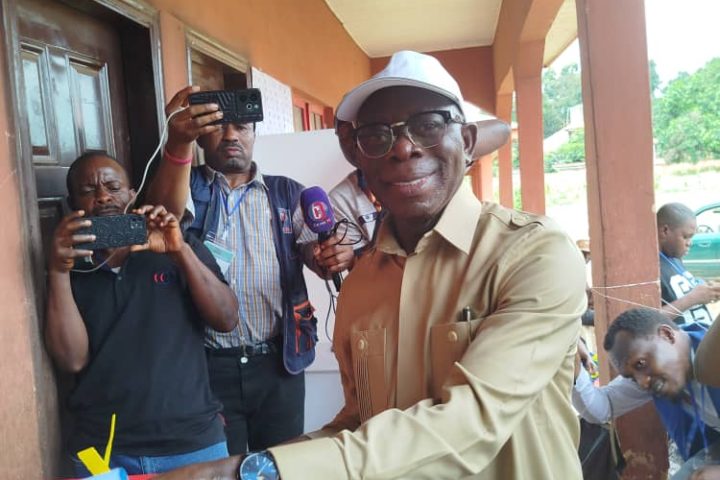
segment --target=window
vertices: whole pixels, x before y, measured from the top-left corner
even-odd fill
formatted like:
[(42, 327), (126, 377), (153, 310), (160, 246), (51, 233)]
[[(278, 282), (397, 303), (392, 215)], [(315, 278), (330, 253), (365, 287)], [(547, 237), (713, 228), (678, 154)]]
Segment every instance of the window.
[(293, 93), (293, 115), (295, 132), (298, 132), (323, 129), (332, 127), (332, 123), (333, 113), (331, 108), (322, 105), (316, 102), (311, 101), (304, 97)]

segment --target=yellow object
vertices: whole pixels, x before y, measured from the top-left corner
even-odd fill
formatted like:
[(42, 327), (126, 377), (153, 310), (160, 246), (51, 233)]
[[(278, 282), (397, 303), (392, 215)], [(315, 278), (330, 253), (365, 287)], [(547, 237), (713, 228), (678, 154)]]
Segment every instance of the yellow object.
[(92, 475), (99, 475), (110, 471), (109, 466), (101, 456), (100, 456), (95, 447), (90, 447), (77, 453), (79, 459)]
[(106, 446), (104, 457), (101, 457), (95, 447), (91, 447), (78, 452), (77, 454), (79, 459), (92, 475), (99, 475), (110, 471), (110, 467), (109, 467), (116, 422), (116, 414), (112, 413), (110, 431), (108, 442)]

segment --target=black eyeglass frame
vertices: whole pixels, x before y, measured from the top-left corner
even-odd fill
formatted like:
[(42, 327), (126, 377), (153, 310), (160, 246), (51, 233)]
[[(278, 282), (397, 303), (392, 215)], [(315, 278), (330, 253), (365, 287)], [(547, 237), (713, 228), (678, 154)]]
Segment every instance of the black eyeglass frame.
[[(361, 126), (355, 127), (352, 134), (356, 145), (363, 155), (369, 158), (378, 158), (382, 157), (392, 150), (395, 143), (402, 133), (409, 139), (412, 144), (421, 148), (432, 148), (440, 144), (447, 131), (448, 124), (452, 123), (465, 124), (461, 117), (454, 115), (449, 111), (445, 110), (431, 110), (416, 113), (409, 116), (405, 121), (388, 124), (379, 122), (366, 124)], [(440, 114), (443, 118), (445, 130), (441, 134), (437, 143), (430, 145), (424, 145), (417, 143), (410, 132), (408, 124), (413, 118), (426, 114)], [(358, 137), (358, 131), (367, 127), (378, 126), (378, 125), (388, 127), (391, 134), (391, 140), (386, 151), (378, 155), (372, 155), (367, 153), (360, 143)], [(400, 134), (396, 135), (394, 131), (400, 127), (404, 130)]]

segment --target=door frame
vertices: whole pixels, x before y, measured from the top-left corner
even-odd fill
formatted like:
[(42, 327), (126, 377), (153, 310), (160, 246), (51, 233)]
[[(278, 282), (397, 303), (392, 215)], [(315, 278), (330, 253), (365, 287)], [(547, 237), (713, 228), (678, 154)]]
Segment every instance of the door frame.
[[(28, 128), (19, 128), (28, 122), (24, 106), (25, 97), (21, 53), (21, 43), (18, 28), (18, 3), (23, 0), (1, 0), (0, 5), (0, 24), (3, 28), (4, 51), (0, 56), (0, 64), (5, 59), (5, 65), (0, 65), (0, 73), (4, 78), (7, 88), (2, 93), (7, 103), (7, 119), (8, 129), (16, 134), (8, 137), (11, 165), (15, 170), (18, 182), (22, 245), (23, 287), (29, 295), (27, 313), (32, 338), (28, 339), (34, 352), (35, 388), (39, 391), (38, 410), (41, 443), (38, 455), (44, 473), (54, 476), (57, 472), (60, 446), (59, 421), (54, 379), (49, 371), (51, 364), (43, 347), (42, 334), (42, 309), (45, 293), (45, 271), (36, 184), (32, 160), (32, 151)], [(161, 49), (158, 11), (143, 0), (88, 0), (93, 3), (119, 14), (149, 30), (151, 50), (153, 80), (156, 94), (155, 107), (160, 133), (164, 125), (164, 96), (161, 63)]]
[[(31, 156), (29, 132), (18, 126), (27, 124), (28, 120), (22, 107), (25, 96), (21, 65), (20, 40), (18, 32), (17, 7), (18, 0), (3, 0), (0, 4), (0, 12), (4, 34), (6, 66), (4, 73), (10, 91), (8, 97), (8, 123), (17, 134), (9, 140), (14, 143), (15, 157), (15, 167), (18, 173), (21, 204), (25, 226), (23, 233), (26, 270), (30, 273), (26, 287), (30, 287), (29, 292), (43, 287), (44, 267), (42, 263), (39, 212), (35, 206), (37, 194)], [(155, 106), (159, 131), (162, 132), (164, 124), (164, 95), (161, 62), (161, 49), (159, 19), (159, 11), (143, 0), (91, 0), (92, 2), (115, 12), (148, 29), (150, 36), (154, 84), (156, 93)]]
[(208, 56), (236, 70), (243, 72), (246, 76), (248, 87), (252, 87), (252, 77), (248, 62), (245, 58), (224, 46), (218, 41), (188, 26), (185, 26), (186, 54), (188, 84), (192, 84), (192, 50), (194, 50)]

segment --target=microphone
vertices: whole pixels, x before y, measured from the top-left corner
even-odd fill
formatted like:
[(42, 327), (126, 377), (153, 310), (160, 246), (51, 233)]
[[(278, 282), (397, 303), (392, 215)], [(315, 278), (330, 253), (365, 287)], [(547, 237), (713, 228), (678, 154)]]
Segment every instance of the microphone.
[[(300, 198), (301, 206), (306, 224), (311, 231), (318, 234), (318, 241), (323, 242), (329, 238), (336, 223), (333, 211), (327, 193), (320, 187), (315, 186), (304, 189), (301, 193)], [(333, 273), (332, 278), (336, 291), (340, 291), (342, 279), (339, 273)]]

